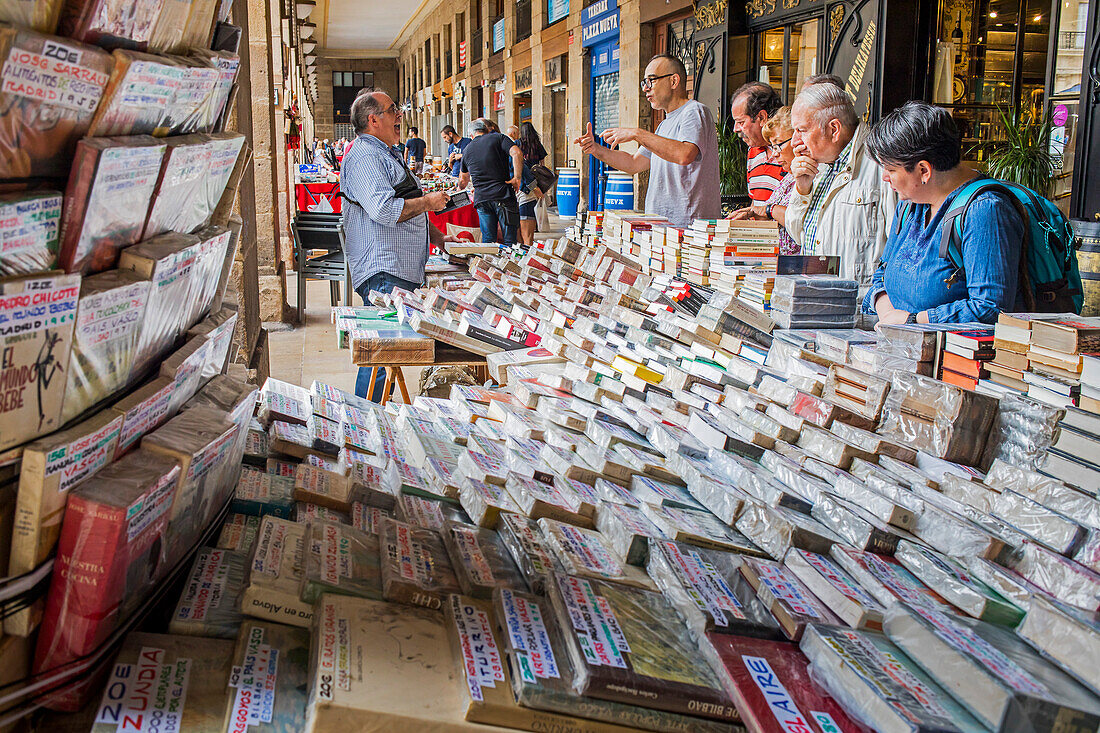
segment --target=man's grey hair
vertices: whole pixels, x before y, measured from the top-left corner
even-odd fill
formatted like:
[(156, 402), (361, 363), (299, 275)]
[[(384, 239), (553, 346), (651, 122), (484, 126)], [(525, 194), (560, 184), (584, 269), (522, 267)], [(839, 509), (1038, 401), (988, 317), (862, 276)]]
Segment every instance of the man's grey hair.
[(807, 87), (799, 93), (792, 107), (792, 112), (804, 112), (810, 115), (820, 129), (826, 130), (831, 120), (837, 120), (845, 130), (853, 131), (858, 127), (860, 120), (853, 101), (846, 91), (830, 83), (818, 83)]
[(350, 109), (350, 121), (357, 134), (367, 131), (368, 125), (368, 119), (370, 115), (380, 116), (386, 109), (378, 99), (377, 94), (384, 91), (377, 88), (366, 88), (359, 92)]
[(469, 135), (484, 134), (489, 132), (489, 128), (486, 122), (483, 118), (477, 118), (470, 122), (467, 129)]

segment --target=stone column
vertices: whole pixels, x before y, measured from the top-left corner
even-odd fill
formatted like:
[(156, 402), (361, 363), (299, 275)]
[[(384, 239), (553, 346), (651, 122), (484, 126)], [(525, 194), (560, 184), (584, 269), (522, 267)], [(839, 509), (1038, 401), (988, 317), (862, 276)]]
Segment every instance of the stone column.
[(281, 250), (278, 197), (277, 169), (279, 156), (273, 111), (273, 74), (269, 36), (271, 21), (269, 4), (264, 0), (233, 0), (234, 20), (243, 28), (247, 41), (240, 48), (241, 67), (238, 77), (237, 127), (247, 136), (253, 151), (252, 163), (245, 172), (240, 187), (240, 210), (249, 218), (245, 227), (246, 236), (255, 239), (257, 255), (261, 321), (282, 321), (289, 310), (286, 301), (284, 271), (280, 258)]

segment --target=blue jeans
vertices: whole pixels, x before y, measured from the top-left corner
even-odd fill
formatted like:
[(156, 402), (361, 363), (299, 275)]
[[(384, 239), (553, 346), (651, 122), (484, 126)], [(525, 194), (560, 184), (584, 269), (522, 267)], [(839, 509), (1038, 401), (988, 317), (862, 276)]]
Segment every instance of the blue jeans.
[(514, 198), (510, 200), (483, 202), (476, 204), (483, 243), (495, 243), (497, 239), (498, 222), (503, 232), (503, 245), (508, 246), (516, 244), (519, 218), (518, 206)]
[[(368, 295), (372, 290), (388, 294), (395, 288), (400, 288), (411, 291), (419, 287), (420, 283), (411, 282), (384, 272), (380, 272), (371, 276), (355, 289), (363, 300), (364, 305), (368, 305)], [(368, 398), (375, 402), (381, 402), (386, 375), (386, 368), (378, 368), (373, 386), (370, 382), (370, 367), (359, 367), (354, 391), (357, 397)]]

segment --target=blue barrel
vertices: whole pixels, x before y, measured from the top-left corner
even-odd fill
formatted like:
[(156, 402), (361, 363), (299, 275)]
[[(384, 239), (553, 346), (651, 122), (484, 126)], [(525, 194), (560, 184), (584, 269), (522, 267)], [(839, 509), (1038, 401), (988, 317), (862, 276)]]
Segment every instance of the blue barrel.
[(559, 168), (556, 184), (556, 196), (558, 208), (558, 215), (564, 217), (576, 217), (580, 198), (580, 168)]
[(634, 210), (634, 181), (631, 175), (619, 172), (609, 172), (604, 197), (603, 210)]

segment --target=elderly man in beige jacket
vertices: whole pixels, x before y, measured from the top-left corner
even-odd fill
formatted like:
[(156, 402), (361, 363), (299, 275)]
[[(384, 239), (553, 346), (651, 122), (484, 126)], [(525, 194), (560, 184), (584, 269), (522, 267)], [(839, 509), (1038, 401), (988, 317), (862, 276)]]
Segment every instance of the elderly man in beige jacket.
[(801, 244), (803, 255), (840, 255), (841, 276), (859, 281), (862, 289), (869, 286), (877, 262), (883, 252), (896, 202), (896, 195), (883, 179), (883, 170), (869, 155), (864, 143), (869, 129), (860, 120), (852, 100), (844, 90), (832, 84), (816, 84), (807, 87), (798, 95), (792, 107), (794, 158), (790, 169), (796, 180), (786, 214), (785, 225), (792, 238)]

